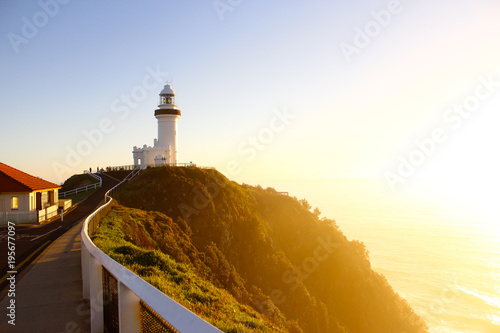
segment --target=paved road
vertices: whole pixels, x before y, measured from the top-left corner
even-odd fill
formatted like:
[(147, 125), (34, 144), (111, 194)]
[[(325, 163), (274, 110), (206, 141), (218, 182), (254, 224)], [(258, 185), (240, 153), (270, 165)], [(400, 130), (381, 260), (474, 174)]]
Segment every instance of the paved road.
[[(17, 268), (17, 276), (19, 276), (23, 269), (45, 249), (51, 243), (92, 212), (103, 201), (105, 193), (111, 188), (119, 182), (106, 176), (102, 176), (102, 187), (91, 195), (84, 201), (79, 204), (75, 209), (65, 215), (63, 222), (59, 219), (45, 225), (33, 227), (21, 226), (16, 226), (15, 251), (16, 266), (22, 263), (21, 267)], [(7, 230), (0, 230), (0, 291), (0, 297), (4, 295), (7, 282), (5, 279), (7, 276), (7, 251)]]

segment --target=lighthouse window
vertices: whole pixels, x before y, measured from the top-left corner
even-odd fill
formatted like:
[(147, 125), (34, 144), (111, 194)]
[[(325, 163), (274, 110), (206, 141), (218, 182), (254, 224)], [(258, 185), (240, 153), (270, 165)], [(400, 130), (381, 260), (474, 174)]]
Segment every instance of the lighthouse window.
[(166, 104), (172, 104), (172, 97), (168, 96), (167, 98), (166, 96), (166, 102), (167, 100)]

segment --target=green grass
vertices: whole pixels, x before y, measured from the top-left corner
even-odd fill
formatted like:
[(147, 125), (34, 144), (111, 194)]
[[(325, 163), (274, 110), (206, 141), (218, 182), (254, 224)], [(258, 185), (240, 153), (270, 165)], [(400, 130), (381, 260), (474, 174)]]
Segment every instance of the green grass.
[[(270, 321), (247, 305), (241, 304), (226, 290), (216, 286), (205, 277), (199, 276), (200, 267), (196, 267), (187, 258), (179, 257), (185, 262), (178, 262), (169, 255), (157, 249), (155, 242), (150, 232), (158, 235), (159, 230), (147, 230), (153, 227), (149, 222), (153, 221), (163, 232), (165, 242), (183, 246), (189, 251), (197, 252), (187, 244), (178, 239), (170, 239), (175, 233), (179, 233), (171, 219), (161, 213), (144, 211), (115, 205), (110, 213), (103, 219), (99, 228), (92, 236), (92, 240), (98, 247), (115, 260), (131, 270), (158, 289), (199, 316), (225, 332), (287, 332)], [(142, 243), (141, 247), (134, 243)]]
[(73, 205), (84, 200), (89, 196), (98, 190), (100, 189), (98, 188), (94, 189), (92, 189), (85, 192), (81, 192), (77, 194), (71, 195), (64, 198), (59, 198), (62, 199), (71, 199)]
[(59, 192), (64, 192), (68, 191), (88, 185), (93, 184), (98, 182), (96, 179), (87, 174), (80, 174), (78, 175), (74, 175), (67, 179), (62, 186), (62, 187)]
[[(81, 174), (79, 175), (74, 175), (66, 180), (59, 191), (59, 193), (68, 191), (85, 186), (99, 182), (94, 178), (86, 174)], [(84, 200), (93, 193), (99, 189), (97, 188), (64, 197), (60, 197), (60, 199), (71, 199), (73, 205)]]

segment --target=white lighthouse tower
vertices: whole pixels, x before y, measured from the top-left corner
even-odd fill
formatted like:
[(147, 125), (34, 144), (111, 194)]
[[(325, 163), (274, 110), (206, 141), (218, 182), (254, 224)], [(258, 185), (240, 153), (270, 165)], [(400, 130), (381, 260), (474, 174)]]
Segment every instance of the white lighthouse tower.
[(141, 165), (142, 168), (153, 165), (157, 166), (166, 164), (173, 165), (177, 165), (178, 152), (177, 149), (177, 122), (181, 115), (181, 111), (177, 107), (175, 103), (175, 93), (172, 89), (170, 84), (166, 84), (160, 94), (159, 109), (155, 110), (155, 116), (158, 122), (158, 135), (154, 142), (153, 147), (145, 145), (141, 148), (135, 146), (133, 150), (134, 165)]

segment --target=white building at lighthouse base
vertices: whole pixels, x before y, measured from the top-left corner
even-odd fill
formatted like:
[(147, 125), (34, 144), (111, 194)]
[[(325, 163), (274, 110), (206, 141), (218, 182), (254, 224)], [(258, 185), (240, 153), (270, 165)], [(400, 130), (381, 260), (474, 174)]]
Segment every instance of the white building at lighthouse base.
[(171, 146), (167, 146), (163, 147), (157, 145), (158, 143), (157, 138), (154, 141), (154, 146), (149, 146), (145, 144), (141, 149), (134, 145), (133, 151), (134, 165), (141, 165), (144, 169), (148, 166), (172, 165), (176, 165), (176, 160), (175, 156), (177, 152), (172, 150)]

